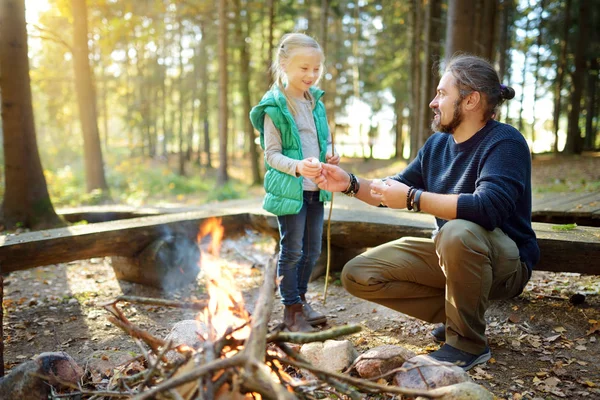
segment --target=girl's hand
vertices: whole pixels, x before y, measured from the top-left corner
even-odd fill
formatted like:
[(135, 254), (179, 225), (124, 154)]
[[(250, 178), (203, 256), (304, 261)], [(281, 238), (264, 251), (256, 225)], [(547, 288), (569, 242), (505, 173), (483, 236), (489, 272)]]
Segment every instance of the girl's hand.
[(336, 153), (335, 152), (332, 156), (330, 153), (327, 153), (326, 157), (326, 161), (328, 164), (337, 165), (339, 164), (340, 160), (340, 156)]
[(317, 159), (313, 157), (309, 157), (300, 161), (297, 165), (296, 171), (298, 174), (307, 178), (313, 179), (321, 174), (321, 163)]

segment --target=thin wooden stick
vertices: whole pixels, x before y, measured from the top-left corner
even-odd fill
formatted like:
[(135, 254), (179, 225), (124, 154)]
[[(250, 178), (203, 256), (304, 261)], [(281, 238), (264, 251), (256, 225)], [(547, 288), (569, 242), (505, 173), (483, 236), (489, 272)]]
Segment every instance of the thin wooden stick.
[(141, 297), (137, 296), (122, 295), (111, 301), (99, 305), (102, 306), (107, 306), (115, 304), (122, 301), (125, 302), (148, 305), (152, 305), (168, 307), (187, 309), (202, 310), (206, 307), (208, 302), (205, 300), (200, 300), (178, 301), (156, 298)]
[(340, 373), (327, 371), (309, 364), (282, 357), (275, 355), (271, 355), (271, 358), (277, 360), (283, 364), (291, 365), (297, 368), (308, 370), (315, 374), (324, 375), (342, 381), (349, 383), (358, 388), (374, 393), (387, 393), (400, 394), (413, 397), (422, 396), (428, 398), (438, 398), (443, 396), (444, 394), (437, 393), (433, 394), (429, 391), (426, 390), (412, 389), (395, 386), (381, 385), (364, 379), (351, 377), (351, 376)]
[[(331, 254), (331, 219), (333, 207), (334, 196), (334, 192), (332, 192), (331, 195), (330, 207), (329, 210), (327, 224), (327, 254), (326, 269), (324, 289), (323, 298), (323, 304), (326, 304), (328, 284), (330, 272)], [(331, 131), (332, 145), (332, 157), (335, 153), (334, 146), (334, 135)]]

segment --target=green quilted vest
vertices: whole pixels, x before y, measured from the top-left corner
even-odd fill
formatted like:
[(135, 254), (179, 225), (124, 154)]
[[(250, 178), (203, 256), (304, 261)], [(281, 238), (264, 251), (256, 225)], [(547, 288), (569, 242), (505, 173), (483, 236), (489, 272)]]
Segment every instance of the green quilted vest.
[[(295, 121), (287, 106), (285, 95), (275, 86), (265, 94), (259, 104), (250, 111), (250, 118), (253, 125), (260, 133), (260, 140), (261, 146), (264, 151), (264, 118), (267, 113), (281, 134), (282, 140), (282, 152), (285, 156), (298, 160), (303, 159), (300, 136)], [(266, 172), (264, 180), (266, 194), (262, 205), (265, 210), (278, 216), (296, 214), (300, 211), (303, 204), (303, 195), (302, 176), (296, 177), (272, 168), (265, 160)], [(316, 105), (313, 110), (313, 114), (319, 142), (320, 152), (319, 158), (322, 163), (326, 161), (327, 141), (329, 132), (324, 104), (319, 100), (325, 92), (314, 87), (309, 90), (315, 99)], [(320, 201), (331, 201), (331, 192), (320, 190)]]

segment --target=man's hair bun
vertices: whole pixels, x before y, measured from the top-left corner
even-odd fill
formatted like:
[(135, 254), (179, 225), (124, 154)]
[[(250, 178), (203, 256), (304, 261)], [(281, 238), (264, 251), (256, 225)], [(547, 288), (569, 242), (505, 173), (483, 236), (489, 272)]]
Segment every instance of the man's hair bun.
[(500, 87), (501, 97), (504, 99), (509, 100), (515, 97), (515, 91), (512, 87), (506, 86), (501, 84)]

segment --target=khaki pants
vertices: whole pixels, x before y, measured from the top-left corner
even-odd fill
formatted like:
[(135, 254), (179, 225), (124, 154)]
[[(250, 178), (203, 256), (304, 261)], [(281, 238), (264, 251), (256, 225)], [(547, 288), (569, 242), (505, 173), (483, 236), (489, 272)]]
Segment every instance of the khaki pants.
[(487, 347), (485, 315), (490, 300), (511, 298), (521, 293), (529, 278), (527, 266), (521, 262), (516, 244), (499, 228), (489, 231), (474, 223), (464, 220), (451, 220), (444, 225), (434, 239), (406, 237), (371, 249), (353, 259), (345, 265), (342, 274), (343, 285), (353, 295), (382, 305), (428, 322), (446, 324), (446, 342), (454, 347), (473, 354), (480, 354)]

